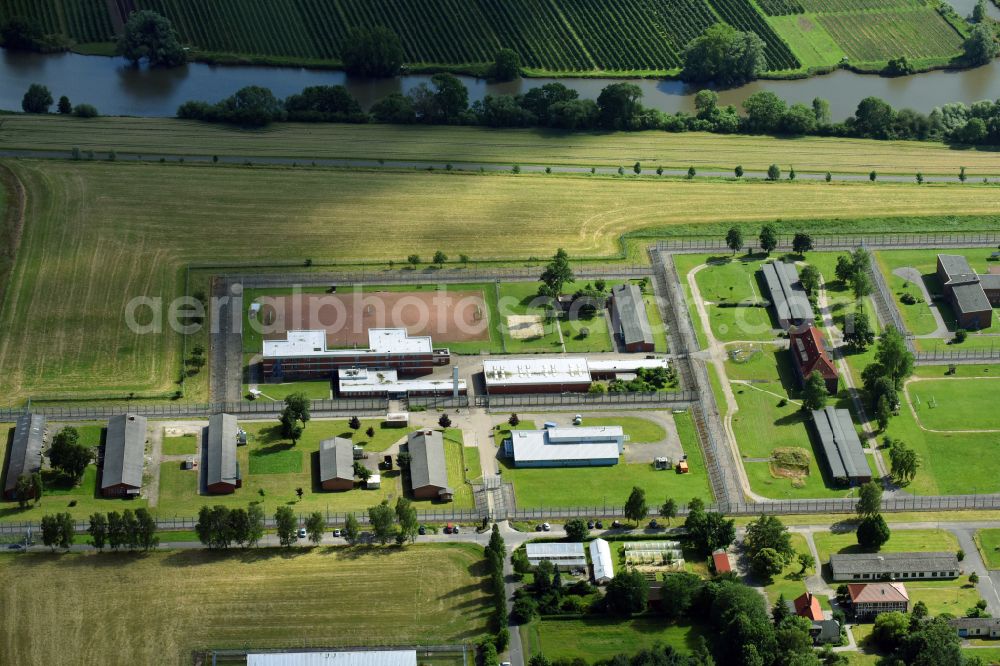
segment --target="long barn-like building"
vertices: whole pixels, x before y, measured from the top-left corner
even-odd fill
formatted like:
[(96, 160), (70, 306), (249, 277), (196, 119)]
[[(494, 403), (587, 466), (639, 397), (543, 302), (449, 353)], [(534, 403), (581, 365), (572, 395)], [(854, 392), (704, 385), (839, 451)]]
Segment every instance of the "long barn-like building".
[(147, 427), (146, 417), (130, 414), (123, 414), (110, 418), (105, 441), (101, 480), (101, 494), (106, 497), (124, 496), (129, 497), (138, 496), (141, 490)]
[(239, 439), (239, 431), (236, 416), (228, 414), (216, 414), (210, 417), (205, 439), (206, 451), (206, 462), (205, 469), (206, 489), (209, 493), (218, 494), (232, 493), (243, 485), (237, 450)]
[(11, 500), (17, 499), (17, 483), (22, 476), (31, 475), (41, 470), (45, 428), (46, 421), (44, 416), (25, 412), (17, 420), (8, 460), (4, 486), (4, 495), (6, 499)]
[(791, 327), (814, 321), (814, 313), (807, 294), (801, 282), (796, 266), (791, 263), (777, 261), (765, 263), (761, 269), (779, 325), (783, 329), (787, 330)]
[(812, 422), (819, 438), (820, 443), (832, 479), (839, 484), (858, 485), (871, 481), (872, 474), (858, 434), (848, 410), (828, 407), (812, 412)]

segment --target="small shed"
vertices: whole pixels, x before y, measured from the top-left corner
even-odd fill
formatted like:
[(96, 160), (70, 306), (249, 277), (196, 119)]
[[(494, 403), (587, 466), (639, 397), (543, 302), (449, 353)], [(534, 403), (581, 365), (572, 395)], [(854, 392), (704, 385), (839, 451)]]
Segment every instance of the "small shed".
[(718, 549), (712, 553), (713, 566), (717, 574), (727, 573), (732, 571), (732, 569), (728, 554), (724, 549)]
[(689, 473), (689, 466), (686, 460), (682, 460), (677, 463), (677, 473), (684, 474)]
[(377, 474), (372, 474), (366, 482), (366, 489), (372, 490), (375, 489), (379, 489), (381, 486), (381, 475)]
[(385, 425), (389, 427), (398, 427), (403, 428), (408, 427), (409, 421), (409, 414), (405, 412), (396, 412), (394, 413), (388, 413), (384, 420)]
[(589, 547), (593, 571), (593, 579), (596, 585), (607, 584), (614, 576), (613, 560), (608, 542), (600, 538), (592, 540)]

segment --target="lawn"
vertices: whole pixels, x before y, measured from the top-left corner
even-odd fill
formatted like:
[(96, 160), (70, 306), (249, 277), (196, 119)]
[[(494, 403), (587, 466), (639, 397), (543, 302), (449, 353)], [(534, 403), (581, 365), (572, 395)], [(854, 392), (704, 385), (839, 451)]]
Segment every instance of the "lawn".
[(481, 548), (463, 545), (418, 545), (374, 550), (334, 548), (285, 551), (266, 549), (221, 554), (198, 550), (141, 554), (97, 554), (0, 556), (0, 598), (7, 620), (0, 624), (0, 641), (5, 647), (6, 661), (26, 666), (65, 663), (137, 664), (142, 663), (189, 664), (194, 649), (289, 647), (308, 645), (413, 644), (457, 643), (472, 640), (485, 630), (490, 604), (484, 583)]
[[(660, 442), (668, 435), (661, 425), (651, 420), (645, 418), (624, 416), (620, 417), (592, 417), (584, 415), (583, 426), (607, 426), (616, 425), (621, 426), (629, 442), (635, 444)], [(688, 412), (682, 413), (690, 418)]]
[(526, 655), (542, 653), (551, 660), (582, 658), (590, 663), (594, 660), (609, 659), (620, 653), (633, 654), (640, 649), (652, 647), (656, 642), (670, 645), (686, 653), (691, 651), (697, 646), (696, 639), (706, 631), (698, 625), (669, 623), (664, 617), (648, 614), (625, 620), (617, 620), (599, 616), (568, 619), (553, 617), (536, 620), (522, 630)]
[(947, 431), (980, 430), (1000, 430), (994, 410), (996, 406), (996, 391), (1000, 386), (1000, 375), (994, 378), (954, 378), (911, 382), (905, 387), (909, 402), (916, 411), (920, 423), (924, 428)]
[[(396, 260), (411, 252), (428, 256), (441, 247), (477, 259), (547, 256), (562, 246), (572, 255), (610, 255), (620, 251), (619, 236), (633, 230), (730, 221), (737, 210), (746, 224), (778, 218), (788, 221), (878, 216), (995, 214), (994, 190), (979, 186), (846, 183), (789, 183), (689, 181), (578, 176), (549, 177), (401, 171), (326, 170), (23, 160), (8, 163), (28, 191), (25, 232), (0, 315), (0, 366), (0, 402), (16, 405), (28, 397), (56, 399), (70, 397), (166, 397), (175, 391), (182, 350), (181, 337), (164, 324), (160, 333), (149, 333), (107, 313), (123, 313), (136, 296), (152, 298), (152, 310), (163, 314), (171, 300), (183, 291), (184, 266), (192, 262)], [(207, 397), (207, 369), (186, 386), (185, 398), (204, 401)], [(138, 307), (137, 322), (158, 328), (149, 307)], [(406, 237), (406, 249), (384, 239)], [(667, 209), (652, 202), (671, 201)], [(206, 343), (203, 331), (193, 339)], [(366, 224), (344, 223), (361, 218)]]
[(183, 436), (170, 437), (164, 436), (162, 442), (162, 455), (188, 455), (196, 453), (198, 443), (195, 435), (181, 435)]
[(331, 398), (332, 390), (330, 380), (322, 381), (304, 381), (275, 384), (267, 383), (258, 385), (258, 389), (263, 393), (260, 399), (282, 402), (287, 396), (297, 393), (304, 393), (309, 400), (325, 400)]
[[(893, 531), (890, 540), (882, 547), (881, 552), (917, 552), (922, 551), (933, 552), (956, 551), (960, 548), (955, 537), (947, 531), (935, 529), (898, 529)], [(855, 531), (833, 533), (829, 532), (815, 532), (814, 540), (820, 561), (823, 565), (828, 564), (830, 553), (855, 553), (864, 552), (857, 544)]]
[(773, 606), (780, 595), (784, 595), (786, 601), (792, 601), (806, 592), (805, 578), (814, 573), (816, 568), (811, 567), (806, 570), (805, 574), (801, 574), (802, 568), (797, 559), (798, 554), (811, 554), (804, 536), (800, 534), (791, 534), (791, 544), (796, 552), (796, 557), (784, 568), (782, 572), (773, 578), (765, 585), (764, 589), (767, 596), (769, 606)]
[(985, 563), (988, 569), (1000, 570), (1000, 529), (994, 528), (984, 528), (977, 530), (976, 541)]
[[(659, 166), (732, 169), (738, 163), (748, 170), (765, 171), (777, 155), (801, 172), (867, 173), (874, 168), (880, 173), (957, 174), (962, 165), (976, 175), (1000, 175), (995, 156), (989, 151), (956, 151), (941, 143), (810, 137), (791, 139), (762, 136), (722, 135), (697, 132), (670, 134), (659, 131), (572, 133), (534, 129), (492, 129), (472, 127), (442, 127), (279, 123), (258, 131), (174, 119), (107, 117), (85, 120), (57, 116), (13, 115), (4, 122), (5, 145), (9, 148), (67, 151), (70, 145), (103, 153), (112, 148), (123, 153), (154, 154), (375, 159), (536, 164), (543, 165), (616, 166), (641, 162), (647, 173)], [(809, 59), (794, 42), (791, 46), (805, 63)], [(819, 25), (807, 37), (818, 45)], [(819, 44), (821, 50), (832, 52), (833, 46)]]
[[(546, 315), (552, 311), (543, 305), (544, 301), (538, 297), (539, 282), (510, 282), (501, 284), (496, 288), (501, 330), (506, 351), (511, 353), (536, 352), (557, 353), (562, 351), (559, 332), (560, 325), (570, 328), (577, 326), (577, 322), (565, 322), (561, 324)], [(539, 316), (544, 333), (538, 337), (517, 339), (512, 336), (507, 320), (508, 316)], [(594, 325), (595, 335), (600, 335), (596, 330), (598, 326)]]

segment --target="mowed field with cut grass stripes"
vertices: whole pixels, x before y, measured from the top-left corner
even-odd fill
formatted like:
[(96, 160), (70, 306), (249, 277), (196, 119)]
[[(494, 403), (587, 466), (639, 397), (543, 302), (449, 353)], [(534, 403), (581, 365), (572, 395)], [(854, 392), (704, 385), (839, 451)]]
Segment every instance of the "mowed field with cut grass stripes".
[(0, 604), (5, 610), (0, 628), (5, 663), (29, 666), (76, 663), (129, 664), (192, 664), (192, 651), (207, 648), (245, 648), (321, 646), (448, 644), (474, 640), (485, 631), (490, 605), (486, 588), (481, 547), (461, 544), (372, 549), (323, 548), (282, 551), (267, 548), (225, 554), (199, 550), (142, 554), (0, 555)]
[(814, 137), (788, 138), (691, 132), (676, 134), (657, 131), (633, 132), (568, 133), (559, 131), (455, 127), (278, 123), (259, 131), (175, 119), (106, 117), (87, 119), (32, 115), (5, 116), (0, 132), (0, 142), (8, 149), (67, 151), (73, 146), (106, 154), (108, 150), (139, 155), (207, 155), (298, 159), (302, 165), (313, 159), (342, 159), (468, 163), (598, 166), (630, 166), (639, 161), (648, 176), (658, 167), (718, 169), (730, 172), (738, 164), (747, 170), (764, 172), (775, 161), (785, 169), (792, 165), (800, 173), (812, 172), (897, 174), (956, 175), (965, 166), (971, 178), (1000, 175), (1000, 163), (994, 151), (959, 150), (934, 142), (896, 141)]
[[(0, 316), (1, 404), (19, 403), (23, 398), (70, 394), (77, 397), (144, 391), (172, 391), (179, 367), (181, 336), (164, 327), (162, 335), (133, 332), (124, 324), (127, 305), (136, 297), (164, 298), (163, 310), (183, 290), (183, 269), (189, 262), (236, 263), (279, 260), (403, 260), (411, 251), (429, 257), (437, 248), (478, 258), (547, 256), (562, 246), (572, 255), (613, 255), (621, 234), (638, 229), (687, 225), (694, 234), (700, 223), (744, 221), (997, 213), (996, 189), (975, 185), (927, 185), (725, 182), (528, 175), (517, 176), (446, 173), (39, 161), (6, 161), (28, 189), (27, 218), (21, 246)], [(139, 323), (150, 322), (149, 310), (140, 310)]]

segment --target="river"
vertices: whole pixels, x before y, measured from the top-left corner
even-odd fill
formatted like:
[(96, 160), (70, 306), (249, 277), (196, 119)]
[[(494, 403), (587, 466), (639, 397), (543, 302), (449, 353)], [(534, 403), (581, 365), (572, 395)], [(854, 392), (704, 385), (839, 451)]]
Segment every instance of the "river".
[[(424, 75), (410, 75), (388, 80), (357, 80), (339, 71), (253, 66), (218, 66), (196, 63), (169, 70), (130, 67), (123, 59), (69, 53), (49, 55), (3, 51), (0, 57), (0, 109), (19, 110), (23, 93), (32, 82), (46, 85), (56, 98), (66, 94), (73, 103), (93, 103), (105, 115), (172, 116), (180, 104), (189, 100), (216, 101), (247, 85), (266, 86), (281, 98), (308, 86), (345, 84), (365, 107), (391, 92), (406, 92), (431, 77)], [(752, 92), (769, 89), (789, 102), (810, 103), (815, 96), (830, 100), (832, 115), (837, 121), (851, 115), (862, 97), (877, 96), (897, 107), (927, 112), (945, 103), (960, 101), (968, 104), (979, 100), (1000, 98), (1000, 59), (986, 66), (965, 71), (938, 71), (896, 78), (856, 74), (845, 70), (807, 79), (780, 81), (760, 80), (738, 88), (720, 91), (721, 103), (738, 105)], [(461, 77), (469, 89), (471, 102), (482, 98), (487, 94), (516, 93), (556, 80), (579, 91), (582, 97), (596, 99), (601, 89), (612, 81), (605, 79), (525, 79), (504, 83), (490, 83), (470, 77)], [(645, 79), (633, 81), (643, 89), (645, 105), (667, 112), (692, 111), (695, 89), (679, 81)]]

